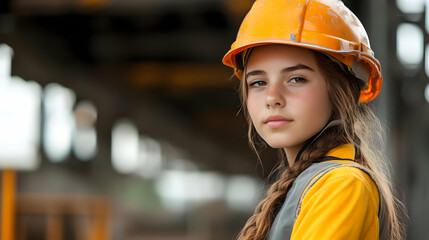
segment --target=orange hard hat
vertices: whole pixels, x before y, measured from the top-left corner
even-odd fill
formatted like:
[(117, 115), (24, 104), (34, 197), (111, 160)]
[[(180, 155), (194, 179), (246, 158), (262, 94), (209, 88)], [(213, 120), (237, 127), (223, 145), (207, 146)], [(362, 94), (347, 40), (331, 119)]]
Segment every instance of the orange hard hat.
[(370, 47), (368, 36), (363, 26), (356, 16), (339, 0), (256, 0), (251, 9), (246, 16), (241, 25), (235, 42), (231, 45), (231, 49), (227, 52), (223, 59), (224, 64), (233, 68), (237, 77), (241, 79), (242, 75), (242, 68), (240, 60), (243, 51), (253, 47), (270, 44), (284, 44), (297, 46), (322, 52), (331, 56), (348, 66), (357, 77), (366, 83), (366, 87), (361, 92), (359, 102), (367, 102), (373, 100), (381, 90), (382, 82), (382, 77), (380, 64)]

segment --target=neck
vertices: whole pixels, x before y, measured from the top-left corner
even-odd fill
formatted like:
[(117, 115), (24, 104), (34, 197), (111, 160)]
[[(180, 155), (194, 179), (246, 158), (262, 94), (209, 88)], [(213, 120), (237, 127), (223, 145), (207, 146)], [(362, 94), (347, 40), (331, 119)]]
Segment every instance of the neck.
[(293, 147), (288, 147), (283, 149), (286, 155), (287, 160), (290, 167), (294, 164), (297, 156), (300, 150), (303, 146), (305, 144), (301, 144)]
[(306, 142), (296, 146), (290, 148), (286, 148), (284, 149), (288, 160), (289, 166), (292, 166), (295, 162), (300, 160), (301, 153), (310, 145), (314, 143), (326, 129), (330, 127), (335, 125), (339, 125), (341, 122), (341, 120), (334, 120), (329, 122), (317, 133)]

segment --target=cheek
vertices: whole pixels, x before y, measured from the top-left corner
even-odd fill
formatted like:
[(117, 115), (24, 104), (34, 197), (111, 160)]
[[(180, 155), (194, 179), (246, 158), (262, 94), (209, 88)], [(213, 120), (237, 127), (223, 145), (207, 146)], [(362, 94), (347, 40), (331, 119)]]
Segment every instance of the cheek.
[(254, 97), (249, 97), (248, 95), (246, 106), (247, 106), (247, 110), (252, 121), (253, 122), (254, 117), (255, 119), (255, 114), (259, 111), (258, 109), (260, 108), (258, 103), (261, 101), (257, 101)]
[(332, 109), (329, 97), (327, 91), (320, 91), (320, 87), (318, 90), (313, 91), (309, 91), (303, 95), (301, 100), (304, 104), (302, 105), (305, 106), (303, 110), (309, 121), (314, 121), (318, 122), (323, 126), (327, 122), (331, 115)]

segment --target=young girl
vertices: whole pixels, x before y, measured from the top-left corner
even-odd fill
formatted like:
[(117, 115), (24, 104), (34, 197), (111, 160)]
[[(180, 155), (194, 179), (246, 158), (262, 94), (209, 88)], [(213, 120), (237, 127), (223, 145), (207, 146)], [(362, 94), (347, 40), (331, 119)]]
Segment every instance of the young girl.
[(261, 201), (239, 235), (238, 239), (270, 240), (299, 239), (403, 239), (403, 232), (398, 216), (401, 205), (392, 193), (386, 167), (375, 140), (380, 136), (381, 126), (367, 103), (375, 98), (381, 90), (382, 80), (380, 65), (370, 47), (366, 32), (359, 20), (340, 0), (256, 0), (240, 27), (236, 40), (223, 60), (224, 64), (234, 68), (236, 76), (241, 80), (241, 94), (244, 110), (249, 123), (249, 141), (255, 150), (254, 136), (262, 138), (269, 146), (280, 149), (284, 156), (279, 164), (277, 181), (272, 184), (265, 199)]

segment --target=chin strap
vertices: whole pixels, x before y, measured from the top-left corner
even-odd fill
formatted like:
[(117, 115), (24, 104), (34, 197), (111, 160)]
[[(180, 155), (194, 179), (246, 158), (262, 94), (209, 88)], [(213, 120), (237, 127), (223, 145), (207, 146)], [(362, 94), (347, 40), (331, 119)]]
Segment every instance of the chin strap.
[(297, 155), (295, 159), (295, 163), (299, 161), (301, 156), (301, 155), (306, 148), (312, 144), (321, 136), (324, 131), (330, 127), (337, 125), (339, 125), (341, 122), (341, 120), (334, 120), (329, 122), (321, 129), (321, 130), (310, 138), (307, 142), (300, 150)]

